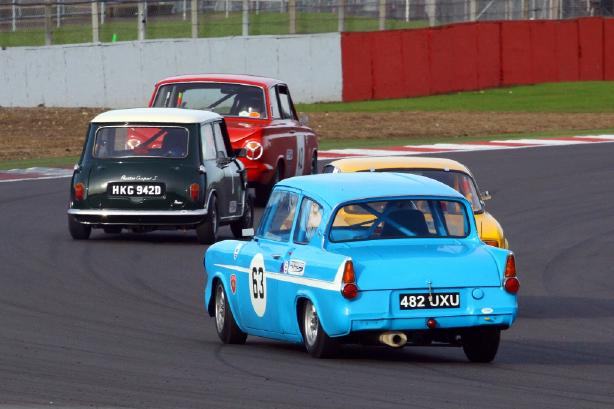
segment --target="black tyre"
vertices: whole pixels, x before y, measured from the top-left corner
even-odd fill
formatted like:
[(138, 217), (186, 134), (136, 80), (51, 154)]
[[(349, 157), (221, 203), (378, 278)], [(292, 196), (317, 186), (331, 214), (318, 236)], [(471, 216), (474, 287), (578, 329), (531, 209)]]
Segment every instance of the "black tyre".
[(215, 310), (216, 330), (221, 341), (226, 344), (244, 344), (248, 335), (241, 331), (236, 322), (228, 302), (224, 288), (220, 280), (218, 281), (215, 288), (214, 299), (215, 304), (214, 306)]
[(243, 237), (242, 230), (245, 229), (253, 228), (254, 208), (253, 201), (249, 195), (246, 199), (245, 208), (243, 215), (239, 220), (231, 223), (230, 227), (234, 237), (239, 239)]
[(107, 234), (120, 234), (122, 230), (122, 227), (120, 226), (105, 226), (104, 228), (103, 226), (103, 231)]
[(199, 243), (204, 244), (213, 244), (218, 238), (219, 220), (216, 197), (212, 194), (208, 208), (208, 213), (205, 221), (196, 227), (196, 232)]
[(91, 232), (91, 226), (80, 223), (74, 219), (75, 218), (68, 214), (68, 226), (70, 234), (74, 240), (85, 240), (89, 239)]
[(299, 315), (299, 322), (304, 344), (307, 350), (313, 357), (320, 358), (332, 358), (339, 352), (339, 344), (332, 338), (327, 335), (320, 323), (315, 307), (311, 301), (307, 300), (303, 303), (301, 312)]
[(270, 183), (266, 185), (257, 185), (255, 191), (256, 189), (256, 204), (259, 206), (265, 206), (269, 198), (273, 188), (276, 183), (283, 179), (283, 167), (281, 163), (277, 167)]
[(476, 328), (474, 329), (468, 330), (461, 336), (462, 346), (464, 351), (468, 359), (472, 362), (487, 363), (493, 361), (497, 353), (500, 342), (500, 330), (491, 328)]
[(311, 165), (311, 174), (316, 174), (318, 173), (318, 169), (317, 156), (318, 156), (317, 151), (313, 151)]

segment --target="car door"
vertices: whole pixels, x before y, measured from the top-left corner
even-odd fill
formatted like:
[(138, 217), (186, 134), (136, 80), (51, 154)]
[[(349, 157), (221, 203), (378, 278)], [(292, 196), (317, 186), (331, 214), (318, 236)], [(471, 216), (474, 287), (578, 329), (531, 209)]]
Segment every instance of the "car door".
[(291, 242), (291, 235), (299, 196), (297, 192), (280, 189), (276, 189), (269, 200), (256, 235), (250, 242), (240, 247), (237, 257), (237, 262), (247, 273), (247, 281), (239, 284), (242, 288), (239, 294), (241, 298), (241, 322), (247, 327), (252, 329), (270, 332), (281, 333), (278, 297), (279, 276), (283, 269), (284, 261), (287, 257)]
[(305, 174), (306, 164), (306, 132), (300, 124), (290, 95), (288, 87), (284, 84), (280, 84), (276, 86), (280, 112), (283, 119), (287, 121), (288, 125), (288, 132), (290, 135), (289, 145), (286, 150), (287, 171), (286, 176), (301, 175)]
[[(202, 162), (204, 169), (206, 184), (204, 200), (208, 200), (210, 196), (210, 193), (213, 189), (216, 193), (218, 201), (218, 208), (225, 200), (225, 194), (223, 190), (225, 172), (223, 168), (219, 165), (217, 156), (215, 140), (212, 124), (210, 123), (205, 123), (201, 125), (201, 137), (200, 139)], [(206, 201), (204, 205), (208, 205)]]
[(211, 124), (212, 126), (216, 150), (217, 166), (222, 172), (222, 180), (219, 185), (218, 189), (219, 193), (218, 207), (218, 211), (222, 219), (236, 216), (239, 210), (238, 205), (239, 202), (238, 197), (239, 192), (237, 188), (237, 182), (240, 178), (236, 171), (236, 167), (231, 165), (233, 162), (230, 156), (232, 153), (228, 151), (228, 147), (225, 141), (220, 122), (215, 121)]
[[(304, 195), (301, 201), (293, 232), (292, 242), (286, 253), (282, 271), (285, 279), (279, 280), (276, 301), (279, 306), (280, 324), (282, 333), (291, 334), (298, 334), (300, 330), (296, 321), (297, 314), (295, 301), (297, 286), (296, 281), (301, 280), (312, 283), (306, 288), (302, 288), (305, 294), (316, 296), (324, 287), (329, 288), (331, 283), (335, 280), (340, 267), (345, 264), (346, 256), (325, 251), (323, 247), (325, 223), (325, 208), (314, 199)], [(312, 299), (313, 302), (324, 301), (321, 299)]]

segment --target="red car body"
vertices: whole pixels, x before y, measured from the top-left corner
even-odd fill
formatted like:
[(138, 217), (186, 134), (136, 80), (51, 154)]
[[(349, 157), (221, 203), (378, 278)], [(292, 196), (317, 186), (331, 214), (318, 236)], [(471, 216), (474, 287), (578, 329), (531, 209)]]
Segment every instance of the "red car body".
[[(277, 181), (288, 177), (314, 173), (317, 168), (317, 153), (318, 145), (317, 138), (312, 129), (302, 123), (299, 119), (291, 99), (287, 85), (281, 81), (275, 79), (245, 75), (233, 75), (203, 74), (167, 78), (157, 82), (148, 106), (182, 106), (181, 97), (192, 87), (206, 87), (221, 84), (247, 86), (252, 90), (261, 89), (264, 96), (265, 106), (262, 113), (242, 111), (240, 116), (219, 112), (225, 119), (233, 149), (247, 149), (247, 157), (241, 159), (247, 169), (248, 183), (252, 186), (264, 191), (269, 191)], [(169, 98), (171, 85), (180, 84), (181, 90), (169, 104)], [(161, 90), (167, 90), (166, 97), (162, 98)], [(224, 94), (220, 92), (221, 100), (225, 99)], [(233, 99), (237, 100), (241, 96), (237, 94)], [(220, 104), (219, 99), (214, 105)]]

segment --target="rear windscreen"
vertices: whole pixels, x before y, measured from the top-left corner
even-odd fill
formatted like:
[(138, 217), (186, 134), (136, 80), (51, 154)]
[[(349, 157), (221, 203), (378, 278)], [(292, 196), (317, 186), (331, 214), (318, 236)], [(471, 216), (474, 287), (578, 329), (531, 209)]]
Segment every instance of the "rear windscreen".
[(469, 225), (468, 216), (464, 205), (461, 201), (417, 199), (396, 199), (387, 201), (362, 202), (343, 206), (337, 212), (329, 233), (330, 240), (334, 242), (347, 241), (374, 240), (400, 238), (430, 238), (453, 237), (466, 237), (469, 232)]
[(94, 157), (103, 159), (108, 158), (152, 157), (185, 158), (188, 153), (188, 146), (189, 134), (187, 129), (182, 127), (100, 127), (96, 133), (93, 153)]

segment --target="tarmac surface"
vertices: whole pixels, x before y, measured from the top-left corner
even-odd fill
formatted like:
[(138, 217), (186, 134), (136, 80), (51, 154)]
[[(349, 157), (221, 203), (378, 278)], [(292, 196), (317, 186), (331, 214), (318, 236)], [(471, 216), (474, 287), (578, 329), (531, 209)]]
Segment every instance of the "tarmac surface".
[[(494, 198), (486, 205), (504, 227), (516, 256), (521, 284), (518, 322), (503, 334), (499, 354), (492, 364), (469, 364), (460, 348), (407, 347), (401, 350), (358, 346), (346, 348), (337, 360), (313, 360), (301, 347), (250, 336), (245, 346), (223, 346), (217, 338), (214, 321), (202, 310), (204, 246), (198, 245), (193, 232), (161, 232), (112, 236), (95, 229), (89, 242), (72, 241), (66, 227), (68, 179), (0, 183), (0, 406), (24, 408), (63, 407), (200, 408), (473, 408), (614, 408), (614, 143), (527, 149), (440, 154), (462, 161), (472, 169), (482, 190), (489, 190)], [(222, 233), (230, 239), (231, 233), (226, 227)]]

